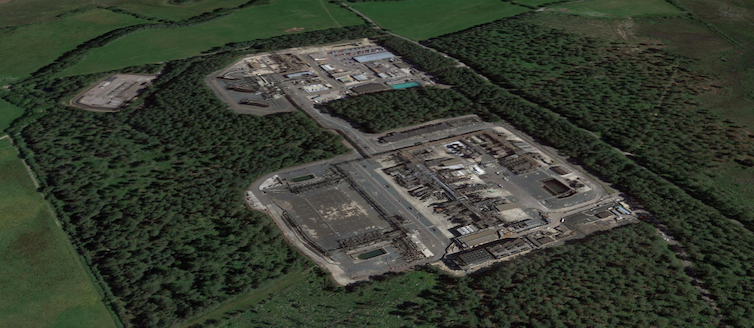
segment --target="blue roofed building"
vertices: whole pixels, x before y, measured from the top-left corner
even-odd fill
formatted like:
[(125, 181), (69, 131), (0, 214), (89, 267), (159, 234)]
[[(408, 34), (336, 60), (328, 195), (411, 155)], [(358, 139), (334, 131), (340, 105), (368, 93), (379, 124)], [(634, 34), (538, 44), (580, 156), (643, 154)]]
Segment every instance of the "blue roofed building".
[(360, 63), (363, 63), (377, 60), (393, 58), (395, 55), (389, 52), (379, 52), (381, 53), (367, 54), (369, 55), (357, 56), (353, 57), (354, 60)]

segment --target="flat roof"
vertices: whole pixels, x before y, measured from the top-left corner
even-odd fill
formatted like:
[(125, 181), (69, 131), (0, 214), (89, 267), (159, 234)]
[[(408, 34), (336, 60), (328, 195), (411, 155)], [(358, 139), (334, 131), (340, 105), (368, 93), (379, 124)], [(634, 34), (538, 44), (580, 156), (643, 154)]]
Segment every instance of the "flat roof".
[(467, 266), (484, 263), (495, 259), (485, 248), (481, 248), (479, 249), (474, 249), (464, 253), (458, 254), (457, 258), (464, 262), (458, 264)]
[(595, 216), (599, 218), (605, 218), (610, 216), (613, 215), (613, 214), (608, 211), (602, 211), (604, 212), (597, 213)]
[(441, 163), (442, 166), (451, 166), (459, 164), (463, 164), (465, 163), (462, 159), (458, 158), (453, 158), (446, 160)]
[(471, 247), (493, 241), (498, 239), (498, 233), (496, 229), (484, 231), (478, 233), (468, 234), (461, 237), (457, 238), (457, 240)]
[(518, 208), (518, 206), (514, 203), (509, 203), (505, 204), (497, 205), (494, 207), (500, 212), (512, 209)]
[(369, 83), (371, 84), (367, 84), (354, 87), (351, 90), (358, 93), (362, 94), (367, 93), (377, 92), (381, 91), (390, 90), (390, 88), (389, 88), (383, 84), (379, 83)]
[(371, 54), (353, 57), (353, 59), (360, 63), (368, 62), (378, 60), (391, 58), (395, 57), (395, 55), (389, 52), (381, 52), (379, 53)]

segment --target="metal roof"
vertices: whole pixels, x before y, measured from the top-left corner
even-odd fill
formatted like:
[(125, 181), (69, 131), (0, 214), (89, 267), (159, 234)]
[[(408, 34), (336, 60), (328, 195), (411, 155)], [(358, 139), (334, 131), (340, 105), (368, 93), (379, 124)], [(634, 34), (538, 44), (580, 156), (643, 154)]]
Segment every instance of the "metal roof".
[(389, 52), (379, 52), (381, 53), (377, 53), (360, 56), (353, 57), (353, 59), (360, 63), (368, 62), (378, 60), (391, 58), (396, 56), (395, 55)]

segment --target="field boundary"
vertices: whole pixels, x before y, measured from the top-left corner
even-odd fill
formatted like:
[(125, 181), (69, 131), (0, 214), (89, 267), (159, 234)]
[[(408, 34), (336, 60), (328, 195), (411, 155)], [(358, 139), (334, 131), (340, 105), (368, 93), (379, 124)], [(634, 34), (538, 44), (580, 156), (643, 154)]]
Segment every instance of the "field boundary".
[[(82, 261), (82, 257), (78, 252), (71, 239), (70, 235), (65, 231), (53, 206), (47, 198), (45, 194), (39, 191), (40, 185), (35, 172), (27, 162), (25, 158), (17, 158), (22, 162), (26, 169), (29, 176), (33, 182), (36, 188), (35, 193), (40, 194), (41, 198), (55, 223), (58, 228), (62, 231), (65, 236), (65, 242), (68, 252), (74, 256), (79, 268), (85, 275), (99, 296), (99, 302), (103, 303), (114, 323), (116, 327), (123, 328), (124, 326), (115, 312), (110, 305), (110, 299), (106, 294), (100, 281), (89, 267)], [(8, 135), (4, 135), (0, 140), (7, 138), (18, 154), (18, 148), (13, 138)]]
[(716, 27), (697, 16), (694, 12), (688, 9), (679, 3), (673, 0), (664, 0), (668, 3), (674, 6), (680, 10), (690, 18), (697, 21), (714, 33), (727, 40), (734, 45), (740, 49), (745, 51), (747, 49), (734, 39), (718, 29)]
[[(40, 201), (44, 202), (45, 206), (56, 225), (65, 237), (65, 243), (67, 251), (75, 260), (79, 269), (88, 280), (91, 285), (94, 289), (99, 297), (98, 302), (102, 303), (113, 321), (114, 325), (119, 328), (124, 327), (119, 318), (108, 304), (106, 296), (102, 290), (99, 281), (94, 276), (87, 266), (82, 262), (81, 258), (71, 240), (70, 237), (63, 227), (51, 203), (47, 200), (45, 195), (39, 191), (39, 183), (35, 174), (24, 158), (18, 158), (26, 168), (28, 175), (36, 186), (35, 194), (40, 195)], [(9, 135), (5, 135), (0, 138), (2, 140), (7, 138), (13, 149), (18, 153), (18, 149), (13, 139)]]

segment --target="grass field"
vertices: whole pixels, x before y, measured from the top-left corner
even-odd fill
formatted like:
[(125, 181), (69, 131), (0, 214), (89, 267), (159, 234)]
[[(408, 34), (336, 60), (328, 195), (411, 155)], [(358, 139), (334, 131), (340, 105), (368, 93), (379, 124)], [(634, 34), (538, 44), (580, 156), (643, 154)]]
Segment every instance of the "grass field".
[(168, 20), (181, 20), (220, 8), (232, 8), (250, 1), (248, 0), (202, 0), (186, 5), (180, 5), (170, 4), (168, 0), (132, 0), (117, 6), (123, 9), (133, 12)]
[(710, 179), (711, 184), (729, 192), (733, 201), (746, 206), (750, 208), (754, 208), (754, 168), (741, 166), (735, 163), (727, 163), (713, 170), (716, 175), (713, 179)]
[(95, 8), (95, 1), (83, 0), (58, 0), (54, 1), (42, 0), (17, 0), (9, 2), (0, 1), (0, 27), (11, 26), (33, 23), (48, 22), (56, 19), (56, 16), (77, 9), (91, 9)]
[(536, 6), (545, 5), (551, 3), (559, 1), (557, 0), (515, 0), (514, 2), (518, 3), (532, 6)]
[(14, 120), (22, 115), (24, 111), (22, 108), (13, 105), (1, 99), (0, 100), (0, 136), (4, 135), (3, 130), (7, 129)]
[(208, 23), (179, 29), (151, 30), (140, 31), (127, 36), (104, 47), (96, 49), (79, 64), (61, 74), (66, 76), (97, 72), (131, 66), (189, 57), (216, 46), (231, 42), (237, 42), (269, 37), (289, 33), (285, 31), (294, 28), (302, 28), (306, 31), (362, 24), (362, 20), (349, 11), (324, 0), (278, 0), (269, 5), (255, 6), (240, 10), (228, 17)]
[(306, 270), (297, 270), (289, 273), (277, 279), (265, 282), (266, 285), (251, 291), (245, 294), (237, 296), (234, 300), (228, 302), (210, 312), (188, 321), (181, 326), (187, 327), (204, 322), (207, 320), (216, 320), (220, 321), (229, 313), (237, 311), (244, 311), (254, 306), (263, 300), (288, 288), (297, 288), (295, 286), (310, 278), (311, 273), (311, 268)]
[(139, 13), (164, 19), (179, 20), (224, 7), (235, 7), (249, 0), (197, 0), (193, 3), (184, 5), (172, 5), (169, 0), (38, 0), (13, 0), (9, 2), (0, 0), (0, 27), (32, 23), (49, 22), (57, 19), (56, 16), (75, 10), (83, 10), (94, 9), (98, 7), (107, 7), (116, 5), (124, 9)]
[(218, 327), (227, 328), (277, 327), (320, 327), (324, 328), (343, 327), (379, 327), (383, 328), (400, 327), (413, 327), (412, 323), (393, 313), (400, 304), (412, 302), (419, 303), (424, 302), (416, 295), (435, 285), (437, 276), (421, 271), (415, 271), (388, 278), (390, 283), (373, 283), (357, 287), (349, 292), (328, 290), (327, 278), (309, 274), (306, 280), (269, 297), (269, 299), (252, 307), (249, 311), (233, 317)]
[(750, 51), (754, 49), (754, 16), (754, 2), (750, 1), (730, 0), (679, 0), (678, 2), (685, 8), (691, 11), (700, 18), (713, 26), (727, 36), (733, 39), (744, 48)]
[(451, 0), (407, 0), (394, 2), (366, 2), (349, 4), (384, 28), (415, 40), (422, 40), (462, 30), (467, 28), (529, 11), (530, 9), (497, 0), (467, 0), (463, 1)]
[(45, 202), (38, 193), (23, 164), (18, 158), (15, 150), (7, 138), (0, 141), (0, 264), (0, 327), (115, 327), (114, 322), (73, 251), (65, 234), (56, 224)]
[(556, 5), (551, 6), (553, 9), (579, 15), (602, 17), (616, 16), (623, 17), (664, 16), (675, 16), (681, 14), (680, 10), (663, 0), (637, 0), (633, 1), (617, 0), (593, 0), (584, 2)]
[(149, 22), (126, 15), (117, 14), (107, 10), (99, 9), (68, 17), (53, 22), (36, 24), (20, 27), (14, 30), (0, 30), (0, 57), (2, 61), (0, 68), (0, 78), (21, 78), (50, 63), (65, 52), (75, 49), (77, 45), (114, 29), (136, 24)]

